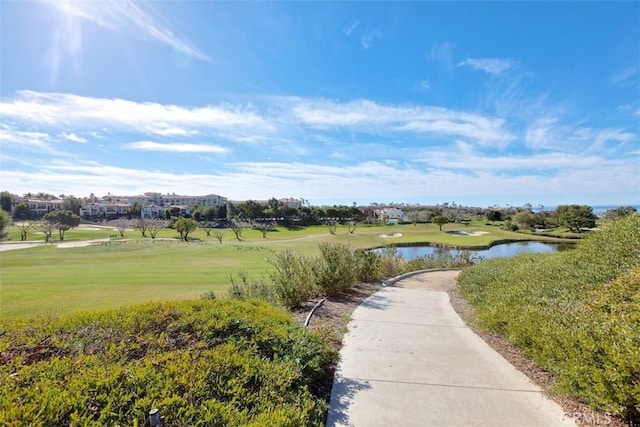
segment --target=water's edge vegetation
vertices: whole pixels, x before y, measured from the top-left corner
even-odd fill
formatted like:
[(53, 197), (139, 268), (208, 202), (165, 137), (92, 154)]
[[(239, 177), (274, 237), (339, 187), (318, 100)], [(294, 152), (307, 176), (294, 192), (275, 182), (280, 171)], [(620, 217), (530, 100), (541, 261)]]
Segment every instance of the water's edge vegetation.
[(580, 242), (575, 250), (550, 254), (524, 254), (511, 258), (485, 261), (462, 271), (458, 279), (463, 295), (475, 306), (482, 327), (500, 334), (520, 348), (540, 366), (554, 376), (556, 390), (577, 397), (596, 409), (620, 416), (632, 422), (640, 422), (640, 215), (631, 215), (610, 224)]

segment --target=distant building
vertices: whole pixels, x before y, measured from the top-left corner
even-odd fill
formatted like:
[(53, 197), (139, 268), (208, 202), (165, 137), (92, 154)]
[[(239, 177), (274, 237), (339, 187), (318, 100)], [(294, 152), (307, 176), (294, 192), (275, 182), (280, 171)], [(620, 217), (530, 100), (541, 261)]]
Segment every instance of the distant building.
[(113, 219), (121, 217), (126, 215), (130, 204), (126, 203), (119, 203), (98, 202), (94, 203), (86, 203), (81, 205), (79, 213), (82, 218), (92, 218)]
[(39, 217), (48, 213), (49, 212), (62, 209), (62, 205), (63, 201), (59, 199), (53, 199), (49, 200), (41, 199), (26, 199), (19, 202), (20, 203), (24, 202), (28, 203), (30, 212), (33, 216)]
[(375, 211), (375, 214), (378, 220), (384, 223), (389, 224), (397, 224), (403, 222), (408, 222), (408, 218), (405, 213), (401, 209), (395, 208), (383, 208)]
[(174, 208), (178, 208), (181, 215), (190, 215), (192, 209), (196, 206), (218, 206), (226, 204), (227, 198), (214, 194), (199, 196), (168, 194), (164, 194), (156, 192), (147, 192), (141, 195), (127, 196), (117, 196), (109, 194), (96, 201), (82, 204), (80, 210), (80, 216), (84, 218), (112, 219), (127, 215), (130, 207), (138, 202), (142, 207), (140, 215), (143, 218), (153, 218), (164, 217), (165, 211)]

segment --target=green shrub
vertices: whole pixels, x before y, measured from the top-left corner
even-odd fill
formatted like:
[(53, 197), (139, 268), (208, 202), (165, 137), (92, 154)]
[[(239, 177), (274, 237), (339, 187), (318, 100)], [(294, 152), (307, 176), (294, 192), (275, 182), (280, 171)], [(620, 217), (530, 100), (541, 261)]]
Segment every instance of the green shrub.
[(170, 425), (274, 425), (283, 426), (322, 425), (330, 379), (328, 371), (337, 359), (336, 353), (324, 339), (296, 325), (289, 314), (265, 303), (255, 301), (200, 300), (191, 302), (142, 305), (114, 311), (81, 314), (57, 318), (40, 318), (2, 323), (0, 337), (0, 425), (144, 425), (146, 415), (151, 408), (158, 408)]
[(355, 252), (355, 254), (358, 272), (358, 282), (371, 282), (380, 280), (383, 278), (382, 269), (382, 258), (377, 252), (360, 250)]
[(269, 275), (275, 296), (279, 303), (287, 307), (296, 307), (307, 301), (316, 294), (314, 271), (315, 260), (293, 251), (286, 251), (276, 252), (274, 259), (269, 262), (276, 268)]
[(320, 243), (319, 247), (321, 255), (317, 262), (315, 262), (313, 272), (315, 276), (316, 284), (319, 289), (324, 295), (331, 296), (336, 295), (345, 291), (359, 282), (360, 263), (355, 251), (352, 247), (342, 244)]
[(383, 249), (381, 257), (381, 269), (382, 277), (394, 277), (400, 274), (404, 271), (404, 264), (405, 262), (401, 255), (398, 252), (396, 248), (390, 246)]
[(238, 275), (241, 279), (241, 283), (236, 282), (234, 276), (230, 274), (229, 279), (231, 283), (228, 292), (228, 296), (231, 298), (243, 300), (250, 299), (259, 299), (278, 305), (282, 305), (277, 296), (274, 287), (269, 284), (262, 281), (255, 281), (249, 280), (247, 272), (239, 272)]
[(600, 231), (595, 232), (579, 243), (575, 250), (550, 254), (525, 254), (512, 258), (486, 261), (463, 271), (458, 277), (463, 293), (476, 308), (481, 323), (484, 327), (500, 333), (531, 356), (541, 367), (554, 374), (559, 389), (578, 397), (598, 409), (620, 415), (636, 422), (640, 420), (640, 293), (640, 215), (632, 215), (615, 222)]

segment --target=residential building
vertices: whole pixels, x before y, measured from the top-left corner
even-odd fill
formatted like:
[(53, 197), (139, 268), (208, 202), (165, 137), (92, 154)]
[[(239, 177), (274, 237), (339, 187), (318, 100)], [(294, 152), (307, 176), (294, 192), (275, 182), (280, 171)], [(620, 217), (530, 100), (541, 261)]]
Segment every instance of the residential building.
[(408, 218), (405, 213), (401, 209), (389, 207), (390, 208), (385, 208), (376, 210), (375, 213), (378, 220), (383, 222), (387, 224), (397, 224), (403, 222), (407, 222)]

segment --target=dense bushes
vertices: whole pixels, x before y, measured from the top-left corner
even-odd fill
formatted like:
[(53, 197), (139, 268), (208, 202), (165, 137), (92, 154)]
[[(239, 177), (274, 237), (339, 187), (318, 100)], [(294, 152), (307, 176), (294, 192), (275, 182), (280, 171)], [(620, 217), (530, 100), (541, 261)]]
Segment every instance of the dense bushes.
[(576, 250), (551, 254), (525, 254), (511, 259), (498, 259), (484, 262), (462, 272), (458, 278), (465, 296), (476, 306), (481, 325), (502, 334), (532, 357), (540, 366), (554, 374), (559, 389), (578, 397), (596, 408), (626, 417), (631, 420), (640, 421), (640, 214), (624, 218), (591, 235), (579, 244)]
[(327, 371), (336, 360), (336, 352), (317, 335), (311, 334), (296, 325), (288, 314), (258, 301), (200, 300), (191, 302), (145, 305), (107, 312), (83, 314), (51, 319), (43, 318), (2, 323), (0, 334), (0, 425), (144, 425), (149, 409), (158, 408), (170, 425), (280, 425), (285, 426), (322, 425), (329, 387)]
[(355, 285), (363, 282), (378, 281), (385, 277), (392, 277), (406, 272), (434, 268), (452, 268), (470, 265), (477, 261), (471, 256), (469, 251), (461, 251), (458, 255), (454, 256), (448, 254), (423, 256), (412, 260), (404, 260), (392, 247), (380, 252), (357, 250), (348, 245), (324, 243), (320, 245), (320, 256), (313, 258), (291, 251), (277, 252), (271, 262), (275, 269), (267, 274), (268, 280), (256, 282), (248, 280), (245, 274), (241, 274), (242, 283), (237, 282), (232, 276), (229, 297), (242, 299), (259, 298), (288, 307), (296, 307), (308, 301), (310, 297), (320, 295), (331, 296), (346, 292)]

